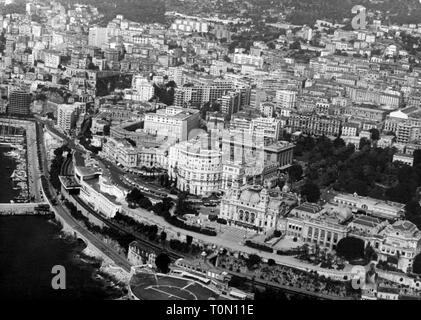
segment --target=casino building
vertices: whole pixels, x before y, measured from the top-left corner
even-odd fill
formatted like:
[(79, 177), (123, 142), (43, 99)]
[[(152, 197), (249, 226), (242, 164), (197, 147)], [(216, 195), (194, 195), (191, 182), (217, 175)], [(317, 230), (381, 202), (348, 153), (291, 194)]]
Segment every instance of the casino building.
[(257, 185), (246, 185), (240, 188), (240, 184), (237, 180), (233, 185), (231, 189), (229, 189), (221, 200), (220, 217), (227, 220), (231, 224), (263, 232), (277, 228), (280, 219), (288, 212), (290, 207), (299, 201), (294, 195), (289, 193), (283, 192), (278, 189), (269, 190), (268, 188)]
[(289, 236), (296, 237), (306, 243), (332, 249), (335, 249), (339, 240), (346, 237), (349, 230), (348, 223), (352, 216), (352, 211), (348, 208), (329, 204), (324, 207), (310, 203), (304, 203), (291, 210), (287, 217), (286, 228), (285, 232)]

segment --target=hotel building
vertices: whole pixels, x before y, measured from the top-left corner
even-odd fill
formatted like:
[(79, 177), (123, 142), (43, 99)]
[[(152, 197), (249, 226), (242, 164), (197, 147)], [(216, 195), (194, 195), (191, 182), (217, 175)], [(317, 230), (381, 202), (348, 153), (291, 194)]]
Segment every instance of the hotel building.
[(165, 136), (176, 141), (184, 141), (188, 139), (188, 135), (191, 130), (199, 127), (200, 114), (198, 110), (175, 107), (168, 107), (165, 109), (160, 109), (155, 112), (157, 113), (145, 113), (144, 130), (147, 133)]
[(211, 145), (212, 143), (217, 144), (218, 140), (211, 141), (210, 136), (206, 135), (201, 135), (195, 139), (181, 142), (173, 146), (169, 149), (168, 166), (168, 173), (171, 179), (176, 180), (178, 189), (196, 195), (205, 195), (214, 192), (219, 192), (221, 187), (222, 165), (222, 157), (220, 149), (218, 145)]

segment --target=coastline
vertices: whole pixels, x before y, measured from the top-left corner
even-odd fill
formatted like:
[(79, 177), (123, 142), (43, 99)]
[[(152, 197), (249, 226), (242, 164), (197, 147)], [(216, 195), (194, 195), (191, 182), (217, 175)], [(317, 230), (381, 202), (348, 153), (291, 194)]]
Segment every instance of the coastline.
[[(12, 215), (2, 217), (0, 240), (0, 272), (2, 276), (0, 280), (0, 296), (9, 299), (16, 299), (18, 295), (26, 299), (40, 299), (45, 298), (49, 299), (68, 300), (83, 298), (88, 300), (105, 299), (124, 299), (126, 295), (124, 278), (114, 272), (112, 266), (103, 265), (102, 261), (86, 248), (86, 244), (80, 242), (71, 235), (64, 233), (60, 223), (50, 216)], [(19, 196), (18, 190), (13, 188), (15, 183), (10, 177), (15, 170), (23, 163), (27, 166), (27, 159), (26, 154), (7, 155), (8, 152), (13, 152), (20, 146), (10, 143), (1, 143), (0, 148), (0, 158), (3, 164), (0, 170), (0, 177), (3, 181), (4, 185), (0, 192), (0, 202), (7, 203)], [(51, 275), (51, 265), (60, 264), (66, 266), (66, 270), (73, 275), (68, 281), (71, 287), (63, 293), (52, 292), (49, 286)], [(27, 265), (29, 260), (37, 272), (29, 273), (20, 266)], [(14, 249), (12, 243), (15, 243), (16, 235), (23, 232), (25, 236)], [(16, 277), (24, 279), (18, 283), (12, 280)]]
[(109, 263), (104, 262), (99, 255), (92, 250), (87, 247), (81, 252), (85, 255), (100, 261), (101, 265), (99, 269), (98, 270), (106, 274), (110, 277), (111, 277), (113, 282), (122, 286), (126, 289), (128, 289), (128, 286), (130, 278), (130, 273), (128, 273), (124, 271), (119, 267)]
[(75, 238), (73, 235), (63, 231), (61, 224), (53, 218), (47, 220), (60, 228), (59, 237), (66, 239), (72, 239), (69, 241), (76, 242), (79, 240), (83, 244), (84, 248), (78, 252), (78, 253), (74, 258), (78, 263), (97, 264), (99, 265), (95, 267), (95, 272), (91, 275), (94, 279), (102, 281), (105, 288), (111, 287), (120, 291), (121, 296), (114, 299), (124, 299), (128, 294), (128, 289), (130, 277), (130, 274), (124, 271), (119, 267), (104, 261), (101, 256), (97, 254), (94, 250), (89, 249), (85, 242)]

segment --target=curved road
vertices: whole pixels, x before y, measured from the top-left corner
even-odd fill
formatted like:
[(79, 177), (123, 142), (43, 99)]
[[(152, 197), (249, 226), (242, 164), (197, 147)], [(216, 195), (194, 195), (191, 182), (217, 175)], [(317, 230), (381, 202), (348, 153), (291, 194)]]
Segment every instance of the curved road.
[[(126, 271), (130, 271), (131, 264), (125, 258), (120, 255), (113, 249), (105, 245), (102, 240), (97, 237), (93, 234), (84, 228), (65, 208), (61, 201), (57, 201), (57, 204), (54, 206), (51, 202), (52, 199), (48, 199), (46, 196), (47, 193), (43, 189), (44, 196), (49, 203), (53, 211), (71, 228), (76, 231), (80, 234), (93, 246), (104, 254), (111, 260)], [(42, 170), (44, 174), (48, 177), (48, 164), (45, 156), (46, 154), (44, 142), (42, 137), (40, 137), (41, 144), (40, 145), (41, 149), (40, 152), (41, 156)], [(47, 178), (48, 187), (49, 191), (54, 190), (54, 189)]]

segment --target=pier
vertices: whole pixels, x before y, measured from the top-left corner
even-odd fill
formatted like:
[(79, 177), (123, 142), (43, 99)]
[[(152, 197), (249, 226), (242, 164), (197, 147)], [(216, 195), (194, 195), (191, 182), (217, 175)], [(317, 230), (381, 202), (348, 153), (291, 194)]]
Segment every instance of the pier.
[(47, 215), (51, 214), (48, 203), (0, 203), (0, 216), (19, 215)]

